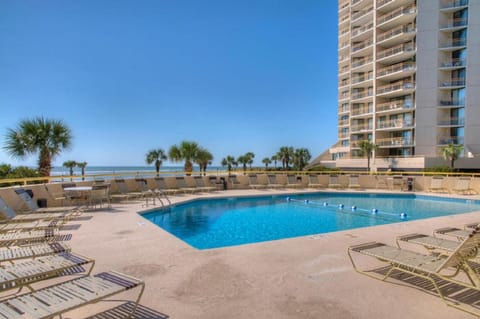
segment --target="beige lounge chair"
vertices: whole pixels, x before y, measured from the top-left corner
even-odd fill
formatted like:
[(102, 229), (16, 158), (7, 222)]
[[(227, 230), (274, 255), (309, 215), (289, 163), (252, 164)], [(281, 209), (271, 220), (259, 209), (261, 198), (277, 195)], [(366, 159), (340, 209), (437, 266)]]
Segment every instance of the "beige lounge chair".
[(22, 207), (26, 206), (27, 208), (24, 213), (32, 213), (30, 212), (39, 213), (60, 213), (69, 214), (70, 216), (75, 215), (77, 216), (81, 214), (82, 209), (77, 206), (72, 206), (50, 207), (44, 207), (40, 208), (30, 195), (29, 195), (25, 189), (21, 188), (17, 188), (13, 190), (17, 195), (19, 199), (22, 204)]
[(404, 186), (404, 181), (403, 176), (399, 175), (396, 175), (392, 177), (391, 182), (391, 189), (393, 190), (397, 189), (399, 190), (403, 190)]
[(309, 180), (308, 187), (313, 188), (323, 188), (326, 186), (322, 184), (318, 182), (318, 175), (314, 174), (310, 174), (309, 176)]
[(42, 243), (30, 245), (23, 246), (3, 247), (0, 248), (0, 264), (7, 262), (11, 262), (16, 260), (25, 259), (35, 258), (43, 256), (57, 254), (65, 252), (69, 252), (71, 249), (68, 245), (58, 242), (53, 242), (51, 243)]
[[(426, 280), (431, 283), (435, 290), (444, 302), (448, 305), (475, 315), (479, 316), (479, 310), (472, 307), (457, 300), (452, 300), (450, 296), (444, 295), (450, 293), (439, 286), (438, 279), (442, 280), (443, 284), (448, 283), (455, 284), (457, 287), (455, 291), (456, 295), (463, 293), (473, 292), (480, 293), (480, 279), (479, 274), (471, 267), (470, 260), (475, 257), (480, 239), (479, 227), (472, 231), (469, 236), (459, 244), (457, 248), (448, 256), (442, 254), (438, 255), (428, 255), (387, 245), (383, 243), (373, 242), (352, 246), (348, 248), (348, 255), (355, 270), (360, 273), (376, 279), (385, 280), (397, 271)], [(388, 264), (386, 273), (360, 269), (356, 264), (353, 258), (353, 253), (356, 253), (373, 257), (382, 262)]]
[(444, 178), (440, 176), (433, 176), (431, 179), (430, 183), (430, 187), (428, 189), (429, 192), (435, 192), (444, 193), (448, 192), (446, 188), (443, 185)]
[(456, 181), (455, 185), (452, 190), (452, 191), (458, 194), (469, 195), (478, 193), (475, 190), (470, 187), (471, 179), (470, 177), (460, 177), (456, 179)]
[(40, 319), (52, 318), (63, 314), (71, 310), (95, 303), (128, 290), (139, 287), (140, 291), (130, 314), (124, 314), (126, 318), (131, 318), (137, 307), (144, 290), (144, 282), (136, 278), (112, 271), (97, 274), (93, 276), (85, 276), (50, 286), (22, 295), (0, 301), (0, 312), (4, 319), (35, 318)]
[(276, 174), (267, 174), (268, 184), (266, 187), (271, 188), (284, 188), (285, 186), (285, 185), (278, 182)]
[(25, 286), (32, 290), (31, 284), (43, 280), (67, 274), (77, 274), (85, 271), (84, 266), (91, 264), (86, 273), (89, 274), (93, 268), (94, 264), (93, 259), (74, 253), (68, 252), (58, 254), (39, 257), (34, 259), (17, 261), (9, 265), (3, 265), (0, 269), (0, 292), (15, 288), (19, 290)]
[(338, 189), (339, 188), (343, 188), (343, 186), (339, 181), (339, 176), (335, 174), (331, 174), (333, 175), (329, 175), (329, 179), (328, 188), (334, 188)]
[(248, 175), (249, 182), (249, 186), (254, 189), (264, 189), (268, 186), (266, 184), (262, 184), (258, 182), (258, 179), (256, 174), (252, 174)]
[(167, 186), (165, 181), (164, 177), (155, 177), (154, 179), (157, 185), (156, 191), (161, 193), (168, 194), (175, 194), (178, 192), (178, 188), (171, 188)]
[[(404, 242), (417, 245), (421, 245), (430, 252), (439, 251), (443, 251), (447, 253), (454, 252), (461, 242), (452, 240), (436, 237), (428, 235), (416, 233), (411, 233), (413, 234), (408, 234), (397, 237), (396, 241), (399, 248), (401, 249), (400, 242)], [(470, 230), (469, 234), (472, 232)]]
[(360, 189), (361, 187), (359, 180), (359, 175), (353, 174), (355, 175), (349, 175), (349, 181), (348, 188), (353, 189)]
[(291, 174), (287, 174), (287, 187), (292, 188), (303, 188), (302, 179), (302, 177), (300, 176), (295, 175)]
[(241, 187), (241, 184), (236, 175), (229, 175), (227, 179), (228, 181), (228, 183), (232, 189), (236, 189)]
[(47, 243), (67, 240), (71, 240), (71, 234), (61, 234), (55, 229), (49, 228), (44, 230), (18, 231), (14, 231), (0, 234), (0, 247), (6, 247), (37, 243)]
[(205, 184), (202, 176), (194, 176), (194, 180), (196, 185), (197, 190), (201, 192), (211, 192), (217, 190), (217, 188), (213, 186), (206, 186)]
[(192, 194), (200, 190), (195, 187), (191, 187), (186, 184), (186, 181), (184, 177), (183, 176), (181, 177), (176, 177), (175, 180), (177, 184), (178, 190), (185, 193), (190, 193)]
[(118, 193), (112, 194), (110, 196), (112, 200), (116, 200), (123, 201), (121, 200), (129, 201), (129, 200), (141, 198), (143, 194), (142, 193), (141, 191), (130, 191), (128, 187), (128, 186), (123, 178), (115, 178), (114, 181), (118, 191)]
[[(15, 211), (0, 197), (0, 215), (0, 223), (21, 222), (28, 222), (41, 220), (46, 221), (57, 220), (60, 224), (66, 222), (72, 218), (79, 215), (76, 213), (65, 212), (51, 213), (27, 213), (19, 214)], [(6, 219), (1, 219), (2, 217)]]

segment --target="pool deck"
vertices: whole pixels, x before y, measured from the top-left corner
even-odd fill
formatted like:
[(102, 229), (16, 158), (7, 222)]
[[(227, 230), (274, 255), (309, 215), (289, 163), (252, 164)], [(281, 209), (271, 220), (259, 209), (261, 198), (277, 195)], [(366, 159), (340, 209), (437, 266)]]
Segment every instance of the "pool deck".
[[(201, 251), (193, 248), (141, 217), (137, 212), (145, 210), (141, 202), (114, 204), (112, 210), (101, 210), (84, 213), (92, 219), (80, 221), (81, 227), (71, 231), (73, 237), (70, 243), (75, 251), (96, 259), (94, 273), (114, 269), (144, 279), (147, 285), (140, 304), (156, 311), (158, 315), (147, 318), (232, 318), (366, 318), (433, 318), (474, 318), (474, 316), (447, 306), (438, 297), (414, 288), (375, 280), (354, 271), (347, 255), (347, 248), (351, 245), (372, 241), (379, 241), (394, 245), (395, 236), (415, 232), (431, 234), (432, 229), (449, 226), (462, 227), (465, 223), (480, 221), (480, 212), (413, 221), (268, 242)], [(289, 190), (234, 190), (195, 195), (171, 196), (172, 204), (195, 198), (315, 192), (309, 189)], [(70, 312), (65, 318), (82, 318), (115, 305), (111, 303), (100, 303)], [(467, 198), (480, 199), (479, 195)], [(133, 292), (124, 296), (133, 297)]]

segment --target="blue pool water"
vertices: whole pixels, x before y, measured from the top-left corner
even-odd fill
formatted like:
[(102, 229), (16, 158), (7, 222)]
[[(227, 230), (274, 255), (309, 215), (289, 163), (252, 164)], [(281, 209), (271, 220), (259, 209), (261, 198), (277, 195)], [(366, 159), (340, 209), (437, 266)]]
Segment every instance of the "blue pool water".
[(202, 199), (153, 212), (143, 213), (144, 217), (197, 249), (207, 249), (324, 233), (363, 227), (393, 223), (476, 211), (480, 211), (479, 201), (449, 199), (409, 194), (405, 195), (385, 194), (318, 193), (310, 194), (214, 199)]

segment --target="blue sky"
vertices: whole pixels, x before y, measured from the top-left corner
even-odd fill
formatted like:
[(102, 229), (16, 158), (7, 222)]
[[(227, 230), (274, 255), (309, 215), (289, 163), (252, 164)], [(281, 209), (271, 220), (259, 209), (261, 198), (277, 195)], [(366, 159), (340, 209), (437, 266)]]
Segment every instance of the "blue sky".
[[(251, 1), (205, 0), (99, 1), (1, 0), (0, 8), (0, 144), (3, 148), (7, 128), (14, 128), (20, 120), (40, 116), (63, 120), (73, 131), (73, 147), (55, 159), (54, 166), (61, 166), (65, 160), (87, 161), (91, 165), (144, 165), (146, 151), (159, 147), (165, 149), (184, 140), (193, 140), (210, 150), (215, 158), (213, 164), (218, 164), (225, 155), (238, 156), (250, 151), (256, 154), (255, 163), (261, 166), (261, 159), (275, 154), (281, 146), (307, 147), (315, 157), (336, 141), (337, 129), (337, 0), (261, 0)], [(0, 162), (16, 165), (36, 165), (36, 155), (23, 160), (13, 160), (0, 148)]]

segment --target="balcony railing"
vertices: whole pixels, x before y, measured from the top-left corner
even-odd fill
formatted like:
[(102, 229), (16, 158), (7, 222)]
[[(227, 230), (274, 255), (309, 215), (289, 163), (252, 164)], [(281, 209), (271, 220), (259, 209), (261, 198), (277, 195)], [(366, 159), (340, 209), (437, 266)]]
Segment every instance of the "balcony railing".
[(454, 118), (442, 119), (439, 120), (437, 125), (442, 126), (464, 126), (465, 121), (466, 120), (462, 117), (458, 118)]
[(354, 125), (350, 126), (350, 128), (351, 132), (355, 132), (371, 130), (373, 129), (373, 125), (363, 124), (361, 125)]
[(454, 1), (450, 1), (450, 2), (443, 5), (441, 5), (441, 9), (448, 9), (453, 8), (460, 7), (468, 5), (468, 0), (452, 0)]
[(448, 41), (444, 42), (439, 45), (440, 48), (446, 48), (457, 47), (466, 46), (467, 44), (467, 43), (466, 39), (455, 39)]
[(353, 116), (367, 114), (373, 113), (373, 108), (363, 107), (365, 108), (357, 108), (352, 110), (351, 115)]
[(349, 124), (349, 120), (339, 120), (338, 123), (339, 127), (340, 126), (348, 125)]
[(377, 94), (389, 93), (389, 92), (406, 89), (414, 89), (415, 87), (415, 83), (411, 81), (398, 81), (400, 82), (395, 82), (391, 84), (383, 86), (380, 86), (377, 90)]
[(339, 87), (341, 87), (349, 85), (350, 82), (347, 80), (342, 80), (344, 81), (340, 81), (338, 84)]
[(381, 42), (382, 41), (387, 40), (401, 34), (411, 33), (416, 31), (415, 27), (411, 25), (404, 25), (406, 26), (401, 25), (386, 32), (382, 33), (377, 36), (377, 42)]
[(413, 103), (410, 103), (402, 101), (397, 101), (393, 102), (389, 102), (378, 104), (377, 103), (376, 110), (378, 112), (387, 111), (391, 110), (402, 109), (408, 109), (413, 108)]
[(355, 68), (364, 65), (373, 61), (373, 56), (371, 55), (360, 60), (354, 61), (352, 64), (352, 68)]
[(352, 80), (352, 84), (360, 83), (365, 81), (373, 79), (373, 75), (369, 75), (371, 76), (353, 77)]
[(391, 66), (383, 68), (378, 70), (377, 77), (379, 77), (402, 71), (416, 70), (415, 69), (415, 63), (411, 62), (403, 62), (405, 63), (401, 63), (395, 64)]
[(339, 93), (338, 99), (340, 99), (340, 100), (349, 98), (349, 93), (341, 93), (340, 95)]
[(347, 66), (345, 66), (340, 69), (339, 70), (339, 74), (341, 74), (349, 71), (349, 67)]
[(360, 34), (373, 29), (373, 23), (370, 24), (359, 28), (354, 29), (352, 32), (352, 37), (354, 37)]
[(416, 12), (416, 7), (414, 6), (409, 6), (407, 7), (401, 7), (395, 10), (388, 14), (382, 16), (377, 19), (377, 25), (381, 24), (396, 18), (397, 17), (406, 14), (411, 14)]
[(378, 1), (377, 2), (377, 8), (378, 8), (390, 2), (395, 1), (393, 0), (380, 0)]
[(468, 22), (468, 20), (464, 18), (460, 18), (458, 19), (453, 19), (449, 21), (448, 21), (444, 24), (441, 25), (440, 28), (447, 28), (462, 27), (467, 26)]
[(465, 78), (455, 78), (457, 79), (452, 79), (447, 81), (441, 82), (439, 85), (439, 87), (452, 87), (461, 86), (465, 86), (466, 80)]
[(359, 140), (351, 141), (350, 145), (352, 146), (350, 147), (356, 148), (360, 147), (360, 143), (366, 141), (370, 141), (367, 139), (362, 139), (364, 140)]
[(400, 44), (388, 49), (381, 51), (379, 51), (377, 55), (377, 59), (380, 59), (395, 55), (400, 53), (407, 52), (415, 51), (415, 46), (412, 41), (408, 43)]
[(464, 144), (464, 137), (462, 136), (442, 136), (444, 137), (439, 137), (437, 140), (437, 144), (439, 145), (458, 144)]
[(359, 11), (353, 14), (352, 15), (352, 19), (351, 17), (352, 22), (353, 22), (358, 19), (368, 14), (373, 11), (373, 6), (363, 10)]
[(393, 120), (389, 121), (379, 121), (377, 124), (377, 129), (397, 128), (406, 128), (413, 127), (413, 123), (411, 121), (397, 120)]
[(465, 105), (465, 101), (463, 100), (440, 100), (439, 102), (440, 106), (463, 106)]
[(451, 59), (453, 60), (442, 62), (440, 66), (441, 67), (462, 67), (466, 66), (466, 61), (462, 59)]
[(355, 52), (356, 52), (372, 45), (373, 44), (373, 40), (369, 39), (369, 40), (364, 41), (353, 46), (352, 49), (352, 53)]
[(376, 144), (380, 146), (400, 146), (398, 147), (405, 146), (409, 146), (413, 145), (413, 141), (412, 138), (398, 137), (394, 137), (396, 138), (390, 138), (378, 139), (376, 140)]
[(344, 108), (339, 108), (339, 113), (346, 113), (350, 111), (350, 108), (348, 107)]
[(351, 97), (353, 101), (355, 99), (360, 99), (373, 96), (373, 93), (371, 92), (360, 92), (356, 93), (352, 93)]
[(350, 18), (349, 14), (346, 14), (342, 16), (339, 18), (339, 24), (341, 24), (345, 22)]

